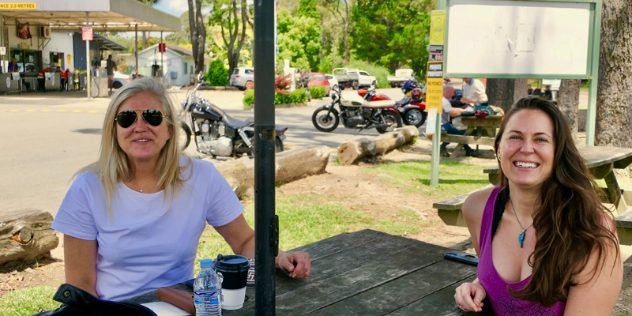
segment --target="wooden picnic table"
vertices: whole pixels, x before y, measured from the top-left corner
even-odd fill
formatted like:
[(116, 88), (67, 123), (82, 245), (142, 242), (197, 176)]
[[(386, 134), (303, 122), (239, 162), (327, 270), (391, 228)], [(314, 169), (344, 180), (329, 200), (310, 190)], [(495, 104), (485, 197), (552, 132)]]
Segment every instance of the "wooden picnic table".
[[(490, 138), (493, 146), (493, 139), (496, 135), (496, 128), (500, 126), (503, 116), (497, 115), (491, 115), (482, 117), (472, 116), (461, 116), (461, 123), (467, 128), (463, 136), (467, 137)], [(463, 143), (459, 143), (455, 148), (453, 152), (459, 152), (457, 151), (463, 147)], [(475, 142), (467, 142), (473, 144), (479, 145), (479, 143)]]
[[(297, 248), (310, 254), (312, 261), (312, 271), (308, 280), (299, 280), (290, 278), (278, 269), (275, 276), (276, 290), (276, 315), (388, 315), (393, 316), (416, 315), (465, 315), (455, 305), (453, 296), (457, 287), (464, 282), (471, 282), (476, 276), (476, 267), (444, 259), (444, 254), (451, 250), (446, 248), (403, 237), (367, 229), (362, 231), (341, 234)], [(254, 315), (254, 304), (255, 290), (249, 286), (246, 293), (248, 298), (242, 309), (232, 311), (222, 310), (223, 315)], [(133, 301), (139, 303), (157, 301), (155, 292), (137, 297)], [(180, 284), (174, 288), (192, 291), (192, 289)]]

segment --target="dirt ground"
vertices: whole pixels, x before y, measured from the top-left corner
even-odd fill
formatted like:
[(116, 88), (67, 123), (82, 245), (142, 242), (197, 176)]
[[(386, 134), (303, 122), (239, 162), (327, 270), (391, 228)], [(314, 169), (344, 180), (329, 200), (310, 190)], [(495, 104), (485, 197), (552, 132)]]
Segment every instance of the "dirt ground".
[[(325, 173), (304, 178), (280, 186), (277, 190), (287, 195), (309, 192), (316, 192), (324, 198), (328, 196), (337, 197), (342, 195), (363, 197), (364, 212), (388, 217), (389, 210), (397, 210), (403, 207), (414, 210), (424, 219), (434, 223), (424, 227), (417, 234), (404, 234), (407, 237), (446, 247), (473, 252), (467, 228), (445, 225), (432, 207), (432, 200), (423, 196), (411, 196), (395, 187), (388, 187), (380, 184), (379, 180), (363, 173), (361, 169), (371, 165), (371, 163), (362, 163), (357, 166), (340, 166), (330, 162)], [(13, 290), (23, 288), (45, 285), (56, 287), (64, 281), (63, 245), (52, 251), (52, 257), (39, 260), (34, 263), (24, 263), (7, 266), (0, 266), (0, 297)], [(412, 160), (430, 160), (431, 142), (422, 137), (415, 145), (403, 151), (396, 150), (381, 158), (379, 162), (394, 162)], [(622, 256), (626, 260), (624, 285), (613, 315), (632, 313), (632, 259), (627, 260), (632, 252), (629, 248), (622, 246)], [(487, 165), (494, 164), (494, 156), (491, 147), (481, 147), (482, 156), (478, 158), (464, 158), (461, 153), (451, 156), (448, 160)], [(401, 205), (395, 208), (392, 201), (401, 201)]]

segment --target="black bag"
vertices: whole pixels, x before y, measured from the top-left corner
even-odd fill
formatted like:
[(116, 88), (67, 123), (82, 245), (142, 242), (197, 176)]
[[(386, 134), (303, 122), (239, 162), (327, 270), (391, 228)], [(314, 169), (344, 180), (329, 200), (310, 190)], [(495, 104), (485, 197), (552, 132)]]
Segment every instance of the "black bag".
[(148, 308), (139, 304), (108, 301), (102, 300), (83, 290), (68, 284), (62, 284), (53, 297), (54, 300), (63, 304), (60, 307), (51, 311), (46, 311), (39, 313), (33, 316), (77, 316), (90, 315), (94, 316), (119, 315), (158, 316)]

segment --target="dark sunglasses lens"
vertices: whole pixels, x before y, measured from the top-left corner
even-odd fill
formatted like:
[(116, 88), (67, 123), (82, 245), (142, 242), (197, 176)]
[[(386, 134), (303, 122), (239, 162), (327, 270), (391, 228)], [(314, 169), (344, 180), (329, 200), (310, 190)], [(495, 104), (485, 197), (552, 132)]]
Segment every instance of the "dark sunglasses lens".
[(156, 110), (146, 110), (142, 112), (142, 115), (145, 121), (149, 124), (153, 126), (158, 126), (162, 123), (163, 117), (162, 113), (160, 111)]
[(136, 112), (132, 111), (123, 111), (117, 114), (117, 121), (119, 125), (123, 128), (127, 128), (131, 126), (136, 120), (137, 116)]

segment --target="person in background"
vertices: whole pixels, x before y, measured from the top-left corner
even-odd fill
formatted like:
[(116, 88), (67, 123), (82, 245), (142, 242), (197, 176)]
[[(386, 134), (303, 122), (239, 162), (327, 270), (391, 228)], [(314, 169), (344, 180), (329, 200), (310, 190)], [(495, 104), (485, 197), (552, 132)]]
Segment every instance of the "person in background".
[(485, 86), (481, 81), (474, 78), (463, 78), (463, 97), (460, 101), (464, 104), (473, 105), (488, 104), (488, 98), (485, 91)]
[[(64, 234), (64, 249), (66, 282), (105, 300), (120, 301), (192, 279), (199, 240), (208, 222), (219, 233), (235, 253), (251, 258), (255, 255), (255, 235), (242, 214), (244, 207), (222, 175), (210, 162), (191, 158), (182, 152), (179, 145), (180, 129), (176, 127), (178, 113), (162, 84), (153, 78), (142, 78), (125, 85), (114, 94), (105, 114), (99, 159), (95, 162), (79, 170), (62, 203), (51, 227)], [(302, 279), (309, 277), (311, 264), (308, 254), (301, 252), (286, 253), (280, 250), (275, 261), (277, 267), (289, 273), (290, 277)]]
[(113, 94), (112, 93), (113, 83), (113, 79), (114, 71), (117, 71), (117, 67), (116, 63), (112, 60), (112, 55), (110, 54), (107, 59), (106, 68), (108, 80), (109, 95)]
[(552, 100), (552, 94), (551, 87), (550, 85), (546, 85), (544, 90), (543, 95), (546, 99), (547, 100)]
[(479, 261), (477, 269), (478, 278), (470, 283), (464, 283), (457, 288), (454, 296), (457, 306), (464, 311), (480, 312), (484, 306), (491, 307), (496, 315), (610, 315), (615, 307), (622, 284), (623, 271), (616, 228), (611, 212), (602, 204), (599, 195), (601, 190), (590, 173), (585, 161), (576, 147), (565, 117), (551, 101), (528, 97), (520, 100), (509, 110), (501, 125), (495, 140), (495, 149), (498, 162), (500, 186), (474, 192), (467, 197), (462, 210)]
[(8, 65), (8, 72), (11, 73), (15, 72), (19, 72), (19, 66), (17, 60), (17, 58), (12, 58), (9, 64)]
[[(464, 132), (458, 129), (450, 123), (450, 117), (458, 117), (461, 113), (467, 111), (462, 108), (453, 107), (449, 101), (454, 95), (455, 89), (453, 85), (447, 84), (443, 88), (442, 114), (441, 117), (441, 130), (446, 132), (449, 134), (464, 135)], [(480, 152), (474, 151), (469, 145), (465, 144), (463, 146), (466, 152), (466, 156), (476, 157), (480, 156)], [(448, 142), (443, 142), (440, 148), (440, 152), (441, 156), (446, 157), (450, 157), (450, 155), (447, 151)]]

